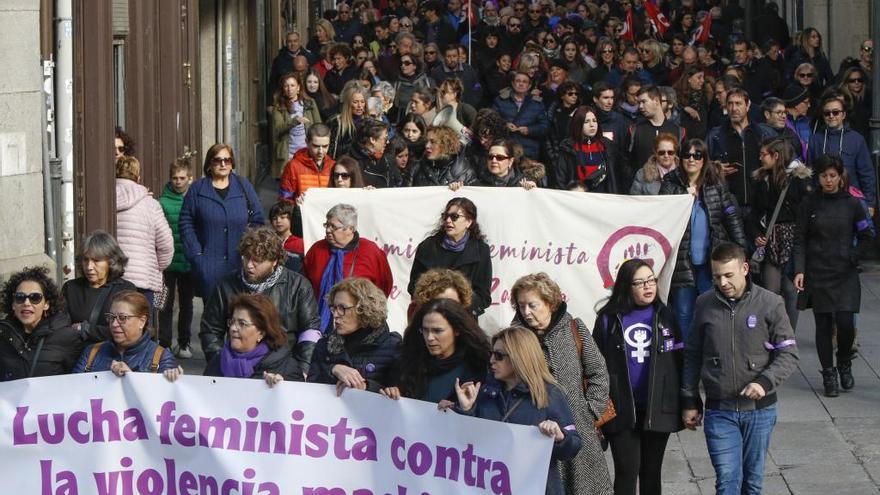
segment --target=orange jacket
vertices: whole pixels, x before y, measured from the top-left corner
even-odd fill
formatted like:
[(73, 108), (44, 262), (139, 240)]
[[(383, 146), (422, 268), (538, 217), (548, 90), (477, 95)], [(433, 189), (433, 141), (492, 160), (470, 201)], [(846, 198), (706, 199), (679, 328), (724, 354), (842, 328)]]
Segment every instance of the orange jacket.
[(310, 156), (306, 147), (295, 153), (291, 159), (286, 165), (282, 174), (279, 192), (279, 199), (292, 204), (297, 197), (312, 187), (328, 187), (331, 175), (335, 162), (329, 155), (325, 157), (322, 170), (319, 171), (315, 162)]

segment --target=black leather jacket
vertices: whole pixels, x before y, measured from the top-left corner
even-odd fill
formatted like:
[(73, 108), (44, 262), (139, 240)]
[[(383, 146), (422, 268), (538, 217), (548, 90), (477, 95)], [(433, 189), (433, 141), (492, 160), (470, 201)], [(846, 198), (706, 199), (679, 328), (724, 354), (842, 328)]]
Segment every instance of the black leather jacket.
[(465, 154), (459, 154), (459, 155), (439, 160), (431, 160), (424, 158), (417, 164), (417, 168), (413, 173), (413, 186), (445, 186), (453, 182), (462, 182), (466, 184), (473, 182), (475, 175), (472, 165)]

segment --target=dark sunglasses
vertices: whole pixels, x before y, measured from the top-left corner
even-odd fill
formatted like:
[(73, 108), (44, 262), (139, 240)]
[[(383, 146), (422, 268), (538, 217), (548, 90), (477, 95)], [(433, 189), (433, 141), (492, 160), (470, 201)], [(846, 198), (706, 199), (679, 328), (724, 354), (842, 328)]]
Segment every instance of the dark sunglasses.
[(606, 48), (601, 50), (601, 53), (614, 53), (614, 50), (609, 48)]
[(846, 81), (849, 83), (864, 83), (864, 79), (862, 78), (853, 78)]
[(231, 157), (214, 157), (213, 159), (212, 157), (212, 162), (216, 164), (225, 163), (232, 163), (233, 161)]
[(833, 110), (823, 111), (823, 115), (826, 117), (836, 117), (844, 112), (842, 111), (844, 110), (838, 110), (837, 109)]
[(437, 52), (433, 50), (429, 50), (431, 51), (425, 51), (425, 54), (428, 55), (435, 55)]
[(566, 96), (578, 96), (578, 92), (574, 91), (570, 91), (565, 93)]
[(493, 360), (498, 361), (502, 361), (509, 356), (509, 355), (510, 354), (499, 351), (492, 350), (490, 355)]
[(812, 78), (814, 75), (814, 73), (802, 73), (797, 75), (800, 78)]
[(681, 156), (685, 159), (703, 160), (704, 156), (702, 152), (688, 152), (690, 153), (685, 153)]
[(346, 172), (344, 173), (333, 173), (332, 176), (335, 179), (340, 179), (347, 180), (351, 178), (351, 174)]
[(401, 65), (407, 66), (410, 65), (414, 65), (414, 63), (412, 61), (408, 60), (403, 60), (402, 62), (401, 60)]
[[(489, 154), (488, 156), (487, 154), (487, 159), (491, 161), (491, 160), (500, 161), (506, 160), (510, 158), (511, 157), (503, 155), (497, 154)], [(454, 221), (458, 219), (453, 219), (453, 221)]]
[(454, 221), (452, 222), (457, 222), (460, 218), (464, 218), (464, 215), (462, 215), (458, 213), (443, 213), (439, 216), (441, 217), (441, 221), (444, 221), (448, 219)]
[(675, 156), (675, 151), (673, 150), (658, 150), (655, 152), (657, 156)]
[(16, 292), (13, 295), (14, 302), (18, 304), (23, 304), (26, 300), (30, 300), (32, 304), (40, 304), (44, 298), (43, 294), (35, 292), (31, 293)]

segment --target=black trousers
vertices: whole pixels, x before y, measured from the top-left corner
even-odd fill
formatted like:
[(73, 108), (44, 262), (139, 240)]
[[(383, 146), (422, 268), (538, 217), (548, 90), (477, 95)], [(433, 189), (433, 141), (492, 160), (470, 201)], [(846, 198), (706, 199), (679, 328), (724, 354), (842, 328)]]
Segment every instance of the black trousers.
[(670, 434), (638, 430), (625, 430), (606, 437), (610, 444), (614, 465), (614, 495), (636, 495), (637, 480), (640, 495), (659, 495), (661, 491), (661, 470), (666, 447)]
[(855, 317), (853, 312), (838, 312), (831, 313), (814, 313), (816, 333), (815, 339), (818, 356), (823, 369), (834, 367), (833, 350), (833, 327), (837, 326), (837, 363), (849, 363), (851, 359), (852, 349), (855, 337)]
[(195, 281), (191, 272), (171, 272), (165, 271), (163, 275), (165, 284), (168, 289), (168, 297), (164, 308), (159, 314), (159, 344), (170, 349), (173, 337), (173, 317), (175, 294), (177, 292), (179, 309), (178, 318), (178, 337), (177, 341), (180, 348), (189, 346), (191, 335), (191, 326), (193, 318), (193, 299), (195, 295)]

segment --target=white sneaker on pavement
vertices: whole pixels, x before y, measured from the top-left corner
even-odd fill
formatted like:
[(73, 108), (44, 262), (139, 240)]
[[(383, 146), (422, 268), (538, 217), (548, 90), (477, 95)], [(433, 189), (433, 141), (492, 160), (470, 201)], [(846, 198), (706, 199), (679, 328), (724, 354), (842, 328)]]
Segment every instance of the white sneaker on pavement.
[(189, 346), (184, 346), (186, 347), (180, 347), (175, 355), (179, 358), (184, 359), (189, 359), (193, 357), (192, 351), (191, 350)]

